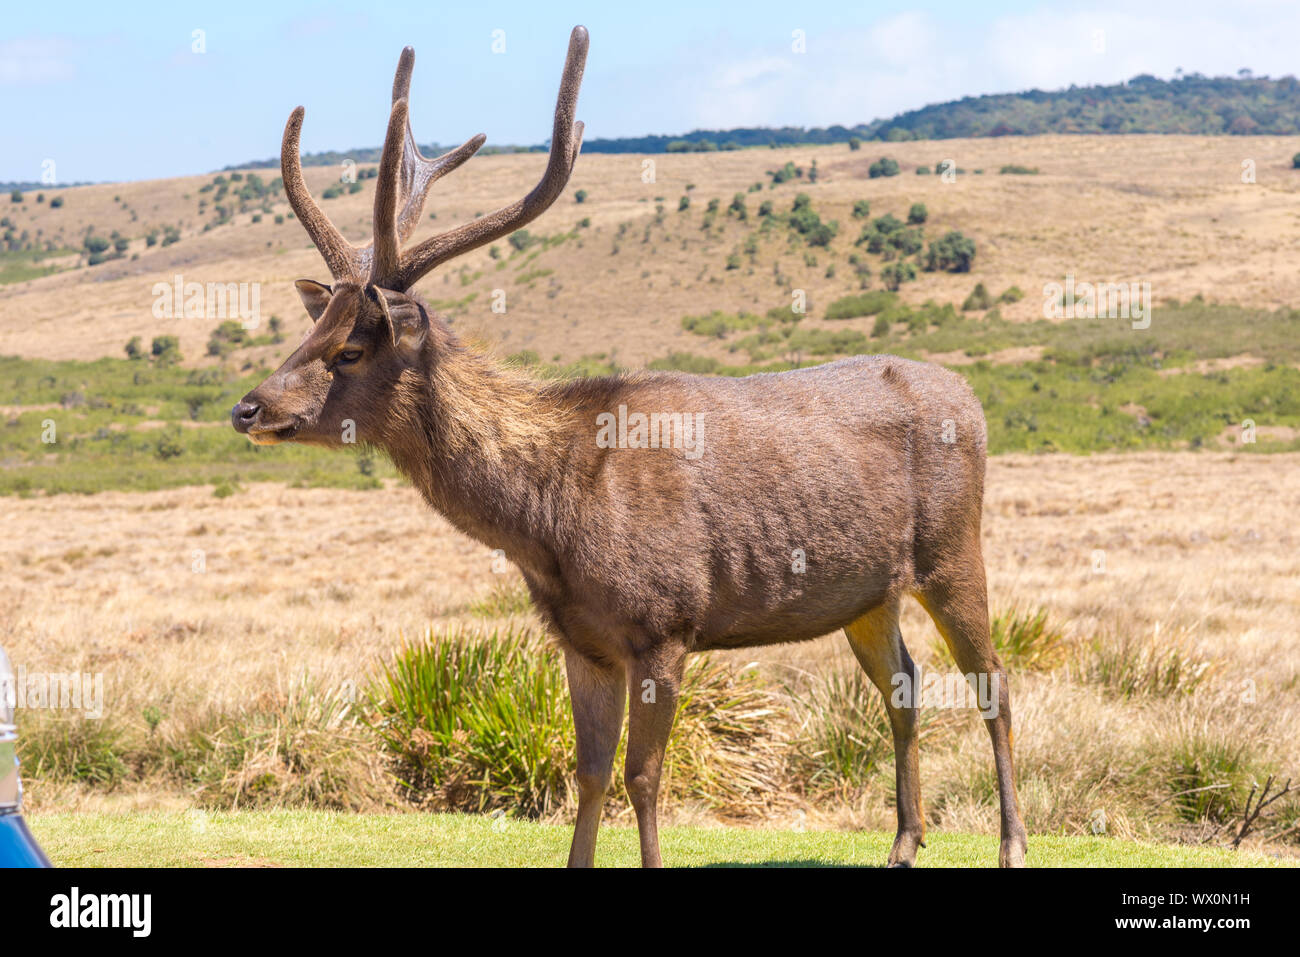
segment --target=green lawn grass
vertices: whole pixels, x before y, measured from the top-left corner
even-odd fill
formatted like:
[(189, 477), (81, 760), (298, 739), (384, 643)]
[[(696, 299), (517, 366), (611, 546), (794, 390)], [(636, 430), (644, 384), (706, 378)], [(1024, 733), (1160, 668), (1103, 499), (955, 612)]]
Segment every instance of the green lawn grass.
[[(435, 814), (342, 814), (319, 811), (170, 812), (36, 814), (28, 822), (56, 866), (188, 867), (192, 866), (560, 866), (566, 861), (571, 828), (475, 815)], [(805, 831), (799, 832), (733, 828), (667, 827), (660, 834), (665, 863), (671, 866), (882, 866), (893, 836), (882, 832)], [(1294, 863), (1253, 852), (1234, 852), (1220, 848), (1151, 845), (1099, 837), (1030, 836), (1030, 865), (1053, 867), (1270, 867)], [(918, 858), (918, 866), (994, 866), (997, 859), (997, 837), (934, 831)], [(627, 826), (605, 826), (598, 842), (597, 865), (623, 867), (638, 864), (636, 830)]]

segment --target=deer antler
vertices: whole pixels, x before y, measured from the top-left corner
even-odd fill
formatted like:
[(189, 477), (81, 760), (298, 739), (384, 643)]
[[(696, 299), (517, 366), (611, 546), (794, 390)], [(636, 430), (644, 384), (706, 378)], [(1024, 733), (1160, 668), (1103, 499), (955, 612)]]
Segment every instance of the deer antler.
[(374, 211), (372, 243), (359, 247), (348, 242), (312, 199), (303, 179), (298, 143), (304, 111), (301, 105), (292, 113), (285, 130), (281, 155), (282, 175), (288, 200), (325, 260), (334, 278), (363, 282), (403, 292), (435, 266), (524, 226), (552, 205), (567, 184), (580, 149), (583, 124), (573, 120), (589, 42), (587, 30), (579, 25), (572, 32), (557, 102), (550, 155), (543, 178), (526, 197), (492, 213), (428, 239), (403, 253), (400, 246), (414, 232), (432, 184), (467, 161), (486, 141), (481, 133), (456, 149), (432, 161), (420, 154), (409, 125), (408, 104), (415, 52), (409, 46), (402, 51), (394, 79), (390, 117), (380, 161)]

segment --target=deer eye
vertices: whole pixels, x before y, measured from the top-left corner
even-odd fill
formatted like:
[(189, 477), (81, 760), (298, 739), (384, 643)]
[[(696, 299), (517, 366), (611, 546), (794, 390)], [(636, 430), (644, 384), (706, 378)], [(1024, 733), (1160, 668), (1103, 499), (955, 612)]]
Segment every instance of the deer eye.
[(336, 364), (349, 364), (354, 363), (360, 359), (363, 354), (363, 350), (359, 349), (348, 349), (339, 353), (336, 359)]

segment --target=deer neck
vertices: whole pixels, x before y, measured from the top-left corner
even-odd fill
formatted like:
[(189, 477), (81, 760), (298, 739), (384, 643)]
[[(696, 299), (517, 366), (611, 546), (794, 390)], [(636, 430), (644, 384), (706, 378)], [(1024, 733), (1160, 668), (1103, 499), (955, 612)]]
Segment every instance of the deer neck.
[(430, 505), (462, 531), (523, 565), (544, 563), (559, 533), (555, 520), (566, 511), (558, 505), (573, 472), (570, 465), (572, 427), (578, 416), (556, 393), (495, 364), (488, 357), (465, 348), (444, 328), (431, 344), (426, 372), (398, 385), (381, 444)]

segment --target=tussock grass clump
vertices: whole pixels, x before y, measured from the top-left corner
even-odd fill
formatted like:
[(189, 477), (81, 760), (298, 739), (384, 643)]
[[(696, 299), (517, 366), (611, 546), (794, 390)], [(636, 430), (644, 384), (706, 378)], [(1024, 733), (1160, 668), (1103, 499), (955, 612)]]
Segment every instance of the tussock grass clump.
[[(812, 790), (842, 790), (859, 788), (870, 783), (882, 766), (892, 767), (894, 759), (892, 729), (881, 695), (863, 671), (855, 663), (849, 671), (836, 670), (807, 679), (801, 687), (786, 685), (786, 691), (793, 703), (798, 722), (792, 756), (795, 774)], [(918, 736), (923, 742), (959, 722), (961, 718), (958, 711), (923, 707), (918, 711)]]
[[(503, 630), (459, 629), (398, 649), (372, 687), (373, 727), (391, 758), (404, 791), (415, 803), (439, 809), (485, 812), (499, 808), (518, 816), (538, 818), (570, 802), (575, 748), (571, 705), (559, 654), (535, 629), (511, 627)], [(753, 672), (734, 672), (705, 655), (688, 663), (664, 766), (662, 792), (671, 799), (692, 801), (726, 816), (750, 811), (784, 786), (784, 761), (777, 699)], [(626, 801), (619, 775), (615, 774), (614, 798)], [(621, 768), (622, 747), (614, 765)]]
[(168, 714), (154, 704), (145, 707), (134, 724), (116, 712), (98, 720), (35, 709), (24, 712), (20, 748), (24, 776), (30, 783), (73, 784), (107, 792), (131, 784), (162, 784), (185, 789), (197, 806), (216, 809), (302, 807), (343, 810), (369, 810), (393, 804), (393, 788), (368, 729), (360, 722), (351, 700), (356, 694), (347, 688), (328, 689), (306, 676), (288, 686), (264, 689), (248, 703), (232, 710), (167, 706)]
[(156, 756), (173, 775), (191, 783), (198, 805), (211, 808), (270, 807), (310, 807), (343, 810), (371, 810), (392, 802), (392, 791), (368, 730), (360, 721), (350, 688), (329, 689), (305, 676), (287, 688), (263, 692), (246, 709), (212, 714), (185, 729), (175, 740), (162, 740)]
[[(1243, 700), (1235, 691), (1219, 689), (1177, 703), (1175, 712), (1143, 738), (1143, 748), (1150, 762), (1143, 775), (1149, 780), (1154, 804), (1181, 825), (1180, 836), (1187, 840), (1215, 840), (1236, 829), (1241, 820), (1251, 787), (1280, 772), (1285, 777), (1294, 761), (1294, 742), (1284, 733), (1278, 734), (1278, 714)], [(1293, 821), (1300, 810), (1300, 801), (1293, 794), (1272, 808), (1264, 830), (1275, 828), (1277, 821)], [(1198, 707), (1193, 706), (1194, 700), (1207, 699)]]
[(71, 716), (52, 710), (33, 709), (22, 712), (22, 731), (20, 739), (20, 757), (24, 779), (73, 781), (110, 790), (131, 774), (129, 751), (124, 733), (117, 723), (106, 718), (90, 719), (80, 715)]
[(836, 671), (814, 678), (802, 689), (788, 687), (799, 721), (796, 743), (797, 762), (811, 789), (861, 786), (871, 778), (880, 764), (891, 759), (893, 742), (888, 716), (878, 691), (861, 670), (855, 666), (851, 672)]
[[(1011, 609), (992, 615), (990, 623), (990, 635), (993, 646), (1004, 666), (1010, 672), (1049, 671), (1064, 662), (1069, 646), (1069, 640), (1061, 629), (1050, 621), (1044, 608), (1032, 611)], [(955, 667), (955, 663), (946, 644), (941, 642), (936, 645), (937, 659), (946, 666)]]
[(1067, 649), (1067, 637), (1057, 626), (1050, 624), (1045, 609), (1028, 612), (1013, 609), (993, 616), (991, 620), (991, 639), (994, 647), (1005, 666), (1020, 671), (1049, 671), (1061, 662)]
[[(689, 660), (678, 702), (678, 712), (665, 757), (662, 791), (672, 800), (685, 800), (700, 804), (723, 816), (737, 817), (755, 813), (789, 787), (787, 763), (790, 730), (782, 700), (753, 667), (737, 671), (705, 654)], [(626, 801), (620, 780), (617, 794)]]
[(1198, 657), (1187, 646), (1184, 640), (1172, 635), (1163, 637), (1156, 632), (1144, 638), (1127, 635), (1115, 635), (1095, 639), (1085, 646), (1073, 668), (1085, 682), (1098, 686), (1108, 693), (1124, 698), (1143, 696), (1166, 696), (1192, 693), (1205, 681), (1211, 669), (1211, 663)]
[(539, 817), (566, 801), (574, 739), (563, 672), (554, 653), (533, 629), (512, 627), (488, 632), (458, 629), (417, 644), (403, 645), (385, 666), (370, 692), (374, 713), (371, 725), (395, 762), (399, 781), (415, 802), (441, 809), (483, 812), (503, 807), (526, 817)]

